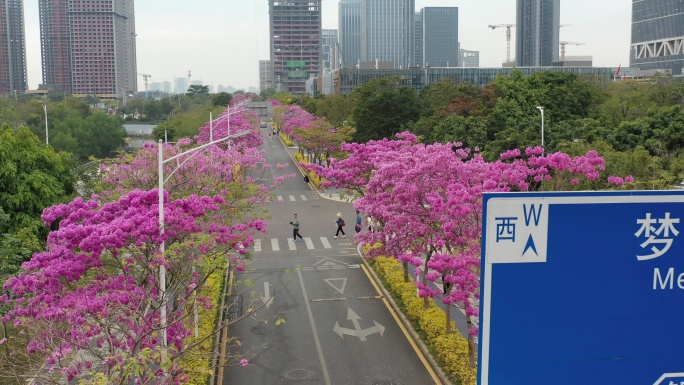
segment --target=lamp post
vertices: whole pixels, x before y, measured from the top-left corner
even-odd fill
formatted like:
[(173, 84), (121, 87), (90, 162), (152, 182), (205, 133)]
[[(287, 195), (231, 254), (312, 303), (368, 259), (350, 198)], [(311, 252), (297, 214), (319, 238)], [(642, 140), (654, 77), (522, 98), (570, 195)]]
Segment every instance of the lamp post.
[[(230, 110), (230, 106), (228, 104), (227, 113), (221, 117), (220, 117), (215, 120), (213, 118), (213, 114), (214, 113), (210, 112), (210, 117), (209, 124), (210, 122), (209, 142), (213, 141), (213, 122), (219, 122), (224, 119), (227, 119), (227, 135), (230, 136), (230, 115), (236, 114), (244, 111), (244, 109), (239, 109), (242, 105), (238, 105), (238, 109), (233, 111), (232, 113)], [(230, 143), (228, 143), (228, 147), (230, 148)]]
[(46, 145), (49, 145), (48, 123), (47, 106), (46, 104), (41, 103), (41, 104), (43, 107), (45, 118), (45, 129), (46, 141)]
[[(167, 159), (163, 159), (163, 143), (161, 139), (158, 142), (158, 183), (159, 213), (158, 211), (160, 235), (163, 237), (164, 233), (164, 183), (182, 166), (191, 158), (200, 151), (212, 145), (231, 139), (240, 137), (249, 134), (250, 130), (244, 130), (233, 135), (229, 135), (225, 137), (188, 150)], [(166, 293), (166, 269), (164, 264), (160, 264), (159, 273), (159, 296), (161, 304), (160, 315), (162, 346), (167, 346), (167, 312), (165, 295)], [(164, 164), (177, 160), (178, 164), (174, 170), (164, 180)], [(163, 257), (165, 250), (165, 240), (160, 243), (160, 252)], [(181, 162), (178, 158), (191, 154)]]
[(541, 146), (544, 147), (544, 107), (540, 106), (535, 107), (541, 112)]

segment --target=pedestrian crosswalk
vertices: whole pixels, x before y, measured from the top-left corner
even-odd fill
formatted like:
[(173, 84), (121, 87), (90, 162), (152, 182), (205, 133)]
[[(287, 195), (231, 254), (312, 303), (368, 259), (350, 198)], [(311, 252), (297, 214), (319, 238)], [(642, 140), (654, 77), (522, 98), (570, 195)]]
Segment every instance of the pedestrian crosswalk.
[(313, 200), (317, 200), (321, 197), (316, 193), (309, 193), (307, 194), (299, 194), (277, 195), (274, 197), (273, 201), (280, 203), (291, 202), (307, 202)]
[(353, 239), (347, 238), (343, 238), (333, 239), (332, 244), (328, 237), (304, 237), (303, 240), (299, 239), (295, 241), (290, 237), (283, 239), (276, 238), (266, 239), (255, 239), (253, 247), (253, 252), (279, 251), (312, 250), (320, 249), (321, 250), (337, 248), (352, 248), (355, 246)]

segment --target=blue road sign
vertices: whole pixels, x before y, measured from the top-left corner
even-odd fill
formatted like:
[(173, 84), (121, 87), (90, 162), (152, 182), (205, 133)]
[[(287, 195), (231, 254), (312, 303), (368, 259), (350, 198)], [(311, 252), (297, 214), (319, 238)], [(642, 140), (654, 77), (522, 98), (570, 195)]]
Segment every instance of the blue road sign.
[(578, 384), (684, 384), (684, 232), (684, 191), (623, 192), (547, 193), (493, 193), (484, 195), (478, 385)]

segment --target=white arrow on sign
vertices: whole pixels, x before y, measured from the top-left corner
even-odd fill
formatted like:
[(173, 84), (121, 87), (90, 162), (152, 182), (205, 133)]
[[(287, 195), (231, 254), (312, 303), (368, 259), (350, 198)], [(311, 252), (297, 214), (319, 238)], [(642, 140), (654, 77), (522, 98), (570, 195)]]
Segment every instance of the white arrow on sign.
[(270, 289), (269, 284), (268, 282), (264, 282), (264, 296), (260, 297), (266, 307), (269, 308), (273, 301), (273, 297), (270, 294)]
[(684, 373), (665, 373), (653, 384), (655, 385), (668, 384), (663, 382), (667, 379), (669, 379), (679, 377), (681, 380), (684, 376)]
[(344, 334), (345, 334), (357, 337), (362, 341), (366, 341), (366, 337), (375, 333), (379, 333), (383, 337), (385, 327), (381, 325), (376, 321), (374, 319), (374, 326), (364, 329), (360, 328), (359, 320), (362, 318), (356, 314), (351, 308), (348, 308), (348, 314), (347, 319), (351, 321), (354, 325), (354, 329), (344, 328), (340, 326), (338, 322), (336, 322), (335, 326), (332, 330), (341, 337), (344, 338)]

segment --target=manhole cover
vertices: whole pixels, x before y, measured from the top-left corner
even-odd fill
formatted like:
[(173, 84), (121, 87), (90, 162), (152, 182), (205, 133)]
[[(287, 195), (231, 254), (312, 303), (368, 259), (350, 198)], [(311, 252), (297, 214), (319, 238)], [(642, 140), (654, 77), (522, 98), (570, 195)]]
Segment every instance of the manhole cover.
[(294, 369), (285, 373), (284, 376), (285, 378), (293, 380), (302, 380), (310, 378), (313, 374), (313, 372), (309, 370), (305, 369)]

